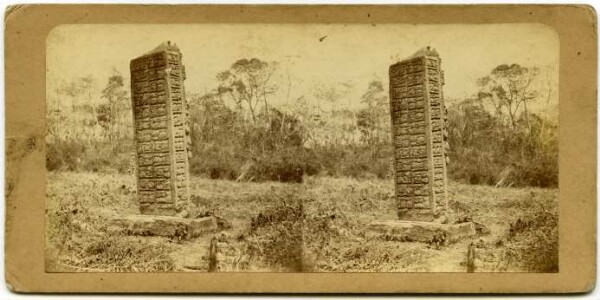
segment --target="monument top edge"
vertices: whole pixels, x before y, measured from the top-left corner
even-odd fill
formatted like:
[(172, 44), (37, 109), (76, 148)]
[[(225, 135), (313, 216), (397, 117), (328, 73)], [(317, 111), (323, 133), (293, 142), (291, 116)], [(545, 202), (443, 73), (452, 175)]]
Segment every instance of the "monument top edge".
[(153, 49), (134, 59), (132, 60), (134, 60), (145, 57), (155, 54), (163, 52), (171, 51), (180, 52), (180, 50), (176, 43), (172, 43), (171, 41), (167, 41), (160, 44), (156, 47)]
[(422, 48), (417, 51), (412, 55), (404, 59), (397, 61), (393, 66), (401, 63), (410, 61), (418, 58), (427, 57), (434, 57), (439, 58), (439, 54), (436, 49), (431, 47), (432, 46), (427, 46)]
[(413, 54), (412, 56), (408, 57), (408, 59), (417, 57), (428, 56), (432, 56), (439, 57), (439, 54), (436, 49), (429, 46), (427, 46), (422, 48)]

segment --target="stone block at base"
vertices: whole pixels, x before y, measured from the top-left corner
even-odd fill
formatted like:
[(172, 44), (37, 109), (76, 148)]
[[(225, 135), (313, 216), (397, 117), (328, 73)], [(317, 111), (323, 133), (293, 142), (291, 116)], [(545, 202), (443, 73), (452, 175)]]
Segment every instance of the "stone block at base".
[(109, 232), (120, 232), (132, 235), (154, 236), (177, 237), (187, 239), (193, 238), (217, 230), (217, 220), (213, 217), (207, 217), (196, 219), (190, 219), (178, 217), (149, 215), (129, 215), (112, 218), (109, 222), (108, 227)]
[(476, 232), (474, 224), (470, 222), (455, 224), (445, 224), (430, 222), (389, 220), (387, 221), (377, 221), (372, 223), (367, 226), (365, 234), (367, 238), (373, 238), (389, 240), (423, 242), (427, 243), (437, 241), (450, 242), (454, 242), (466, 237), (475, 236)]

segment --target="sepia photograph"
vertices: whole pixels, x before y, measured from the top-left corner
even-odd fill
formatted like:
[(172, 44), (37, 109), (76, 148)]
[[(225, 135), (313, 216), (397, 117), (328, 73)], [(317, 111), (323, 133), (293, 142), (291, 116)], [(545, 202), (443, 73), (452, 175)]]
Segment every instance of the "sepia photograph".
[(44, 267), (46, 272), (402, 272), (490, 272), (559, 273), (559, 35), (552, 27), (538, 23), (439, 24), (249, 23), (205, 23), (201, 24), (63, 24), (52, 29), (46, 38), (45, 229)]

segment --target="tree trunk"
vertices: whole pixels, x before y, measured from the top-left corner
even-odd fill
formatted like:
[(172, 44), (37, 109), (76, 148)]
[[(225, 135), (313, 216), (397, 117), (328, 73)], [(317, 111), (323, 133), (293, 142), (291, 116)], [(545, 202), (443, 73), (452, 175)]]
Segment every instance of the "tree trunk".
[(218, 253), (217, 244), (217, 239), (218, 238), (214, 237), (210, 240), (209, 252), (209, 256), (208, 254), (209, 261), (208, 272), (217, 272), (218, 270), (217, 251)]
[(529, 138), (531, 139), (532, 136), (531, 125), (526, 101), (523, 101), (524, 107), (524, 111), (527, 124), (528, 128)]
[(471, 273), (475, 272), (475, 247), (474, 243), (470, 243), (470, 244), (468, 247), (466, 262), (467, 269), (467, 273)]

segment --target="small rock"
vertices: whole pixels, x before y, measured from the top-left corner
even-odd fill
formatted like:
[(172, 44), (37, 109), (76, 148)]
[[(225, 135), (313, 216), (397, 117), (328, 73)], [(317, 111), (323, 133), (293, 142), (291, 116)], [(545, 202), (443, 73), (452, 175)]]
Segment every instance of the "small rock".
[(475, 225), (475, 229), (478, 235), (489, 235), (491, 234), (491, 230), (486, 226), (483, 224), (476, 222), (471, 222)]
[(217, 238), (219, 242), (223, 242), (224, 243), (228, 241), (230, 237), (230, 235), (229, 234), (225, 232), (221, 232), (218, 237), (219, 238)]
[(189, 211), (187, 210), (183, 210), (177, 214), (176, 213), (176, 217), (185, 218), (187, 218), (189, 215)]
[(221, 229), (230, 229), (233, 227), (231, 223), (227, 220), (221, 217), (215, 216), (217, 223), (218, 228)]

